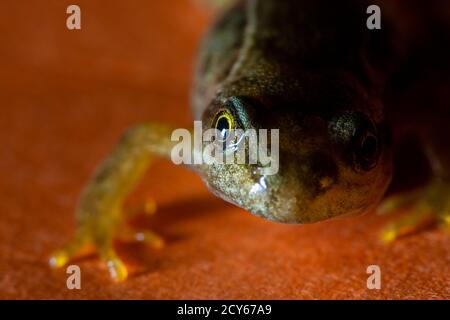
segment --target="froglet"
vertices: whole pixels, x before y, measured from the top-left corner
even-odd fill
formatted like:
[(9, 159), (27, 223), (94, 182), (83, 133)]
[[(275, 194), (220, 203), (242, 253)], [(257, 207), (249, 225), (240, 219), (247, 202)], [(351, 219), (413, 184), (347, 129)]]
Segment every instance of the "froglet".
[[(202, 178), (214, 194), (258, 216), (282, 223), (311, 223), (335, 217), (363, 213), (379, 207), (384, 212), (402, 206), (409, 206), (409, 215), (388, 225), (381, 233), (381, 238), (387, 242), (394, 240), (406, 229), (414, 227), (429, 216), (448, 228), (450, 224), (450, 53), (450, 8), (445, 1), (426, 2), (418, 1), (376, 1), (381, 9), (381, 29), (370, 30), (366, 25), (368, 2), (359, 0), (326, 1), (320, 0), (249, 0), (229, 3), (206, 34), (199, 53), (192, 95), (193, 119), (201, 120), (204, 129), (213, 128), (226, 132), (237, 129), (279, 129), (279, 172), (273, 175), (262, 175), (257, 164), (203, 164), (191, 166)], [(124, 223), (130, 217), (122, 208), (123, 201), (156, 156), (169, 158), (175, 142), (170, 137), (176, 126), (145, 121), (128, 129), (112, 152), (99, 167), (82, 193), (76, 212), (78, 227), (73, 239), (50, 257), (52, 267), (62, 267), (87, 244), (94, 245), (103, 261), (107, 264), (113, 279), (120, 281), (127, 278), (127, 268), (117, 255), (112, 244), (115, 238), (142, 240), (155, 247), (162, 247), (163, 241), (157, 234), (147, 231), (137, 234)], [(409, 194), (393, 196), (381, 202), (395, 172), (394, 159), (398, 147), (408, 136), (416, 139), (429, 160), (432, 176), (424, 188)], [(148, 202), (149, 211), (154, 210), (154, 203)]]

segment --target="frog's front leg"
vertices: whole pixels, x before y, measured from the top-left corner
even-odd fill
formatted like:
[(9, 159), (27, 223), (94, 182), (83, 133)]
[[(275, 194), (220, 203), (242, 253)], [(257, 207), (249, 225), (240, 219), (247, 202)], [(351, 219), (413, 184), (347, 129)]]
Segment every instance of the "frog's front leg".
[[(126, 279), (128, 274), (126, 267), (116, 253), (113, 247), (113, 239), (120, 238), (143, 240), (157, 247), (162, 246), (162, 239), (150, 232), (133, 233), (126, 224), (127, 215), (122, 208), (123, 200), (133, 188), (145, 171), (154, 157), (169, 157), (174, 143), (171, 139), (172, 127), (158, 124), (147, 123), (132, 127), (125, 133), (112, 153), (97, 170), (92, 179), (82, 193), (77, 211), (77, 218), (78, 228), (74, 237), (66, 246), (53, 253), (50, 259), (50, 266), (55, 267), (63, 266), (86, 245), (93, 245), (97, 250), (101, 259), (106, 263), (113, 279), (120, 281)], [(154, 208), (154, 203), (146, 206)]]
[(428, 156), (433, 172), (433, 176), (425, 188), (401, 195), (395, 195), (388, 198), (382, 202), (378, 209), (382, 213), (391, 212), (403, 207), (408, 209), (406, 216), (389, 224), (381, 233), (381, 240), (387, 243), (394, 240), (403, 234), (413, 231), (419, 226), (427, 222), (438, 222), (447, 232), (450, 231), (450, 161), (449, 150), (445, 146), (445, 141), (438, 144), (439, 140), (435, 139), (427, 145)]

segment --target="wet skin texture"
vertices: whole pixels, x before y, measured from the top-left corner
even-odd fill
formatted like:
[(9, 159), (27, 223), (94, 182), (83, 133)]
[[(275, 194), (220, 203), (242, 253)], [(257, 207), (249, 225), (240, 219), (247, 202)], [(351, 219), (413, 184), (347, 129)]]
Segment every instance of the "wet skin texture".
[[(367, 4), (360, 1), (347, 1), (331, 4), (327, 1), (242, 1), (224, 13), (207, 35), (201, 49), (194, 85), (192, 104), (195, 119), (201, 119), (205, 129), (216, 126), (221, 115), (231, 118), (234, 129), (280, 129), (280, 171), (275, 175), (261, 177), (255, 165), (201, 165), (193, 167), (202, 177), (213, 193), (253, 213), (278, 222), (309, 223), (334, 217), (366, 212), (379, 203), (391, 180), (395, 147), (411, 132), (421, 143), (429, 157), (433, 172), (429, 187), (415, 197), (392, 198), (383, 206), (385, 210), (402, 205), (418, 202), (410, 218), (389, 226), (382, 237), (387, 241), (393, 240), (405, 227), (413, 226), (432, 211), (445, 226), (449, 223), (449, 183), (450, 159), (447, 139), (450, 129), (444, 124), (449, 115), (448, 101), (449, 67), (446, 61), (450, 51), (443, 43), (448, 43), (448, 10), (442, 5), (432, 10), (413, 12), (399, 24), (393, 18), (405, 7), (386, 4), (382, 30), (368, 30), (365, 25)], [(74, 240), (53, 255), (50, 261), (53, 266), (63, 266), (84, 244), (94, 244), (116, 280), (124, 280), (128, 274), (125, 267), (112, 248), (112, 240), (117, 236), (133, 238), (133, 233), (124, 226), (123, 200), (146, 170), (154, 156), (168, 157), (174, 143), (170, 140), (171, 126), (146, 122), (129, 129), (110, 156), (99, 168), (82, 195), (77, 214), (80, 226)], [(145, 237), (151, 245), (160, 246), (163, 240), (149, 232)], [(426, 107), (410, 108), (422, 101), (433, 101)], [(416, 28), (422, 33), (415, 37), (407, 36)], [(264, 178), (264, 188), (251, 192)]]

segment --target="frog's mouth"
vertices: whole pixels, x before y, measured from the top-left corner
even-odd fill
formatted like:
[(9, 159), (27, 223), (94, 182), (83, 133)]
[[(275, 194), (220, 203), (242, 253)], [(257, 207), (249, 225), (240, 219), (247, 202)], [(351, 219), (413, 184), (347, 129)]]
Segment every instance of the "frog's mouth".
[[(211, 191), (221, 198), (258, 216), (275, 222), (293, 224), (303, 224), (312, 223), (337, 217), (344, 217), (362, 214), (373, 210), (383, 195), (390, 181), (389, 168), (380, 167), (366, 175), (359, 174), (342, 164), (332, 166), (331, 159), (321, 159), (316, 154), (308, 167), (306, 160), (300, 161), (301, 167), (297, 162), (282, 166), (278, 175), (249, 177), (249, 168), (243, 167), (237, 176), (223, 169), (219, 172), (223, 179), (213, 179), (213, 184), (207, 183)], [(314, 171), (315, 166), (320, 163), (320, 172)], [(240, 180), (236, 177), (246, 176)]]

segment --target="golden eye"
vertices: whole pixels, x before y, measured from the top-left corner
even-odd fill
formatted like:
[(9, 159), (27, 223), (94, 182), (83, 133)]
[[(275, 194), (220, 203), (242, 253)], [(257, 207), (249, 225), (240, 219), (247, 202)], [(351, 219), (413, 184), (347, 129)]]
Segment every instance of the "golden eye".
[(213, 123), (216, 130), (218, 130), (218, 135), (217, 139), (222, 142), (224, 142), (228, 139), (230, 131), (234, 129), (235, 123), (233, 116), (229, 111), (225, 110), (221, 111), (217, 114)]

